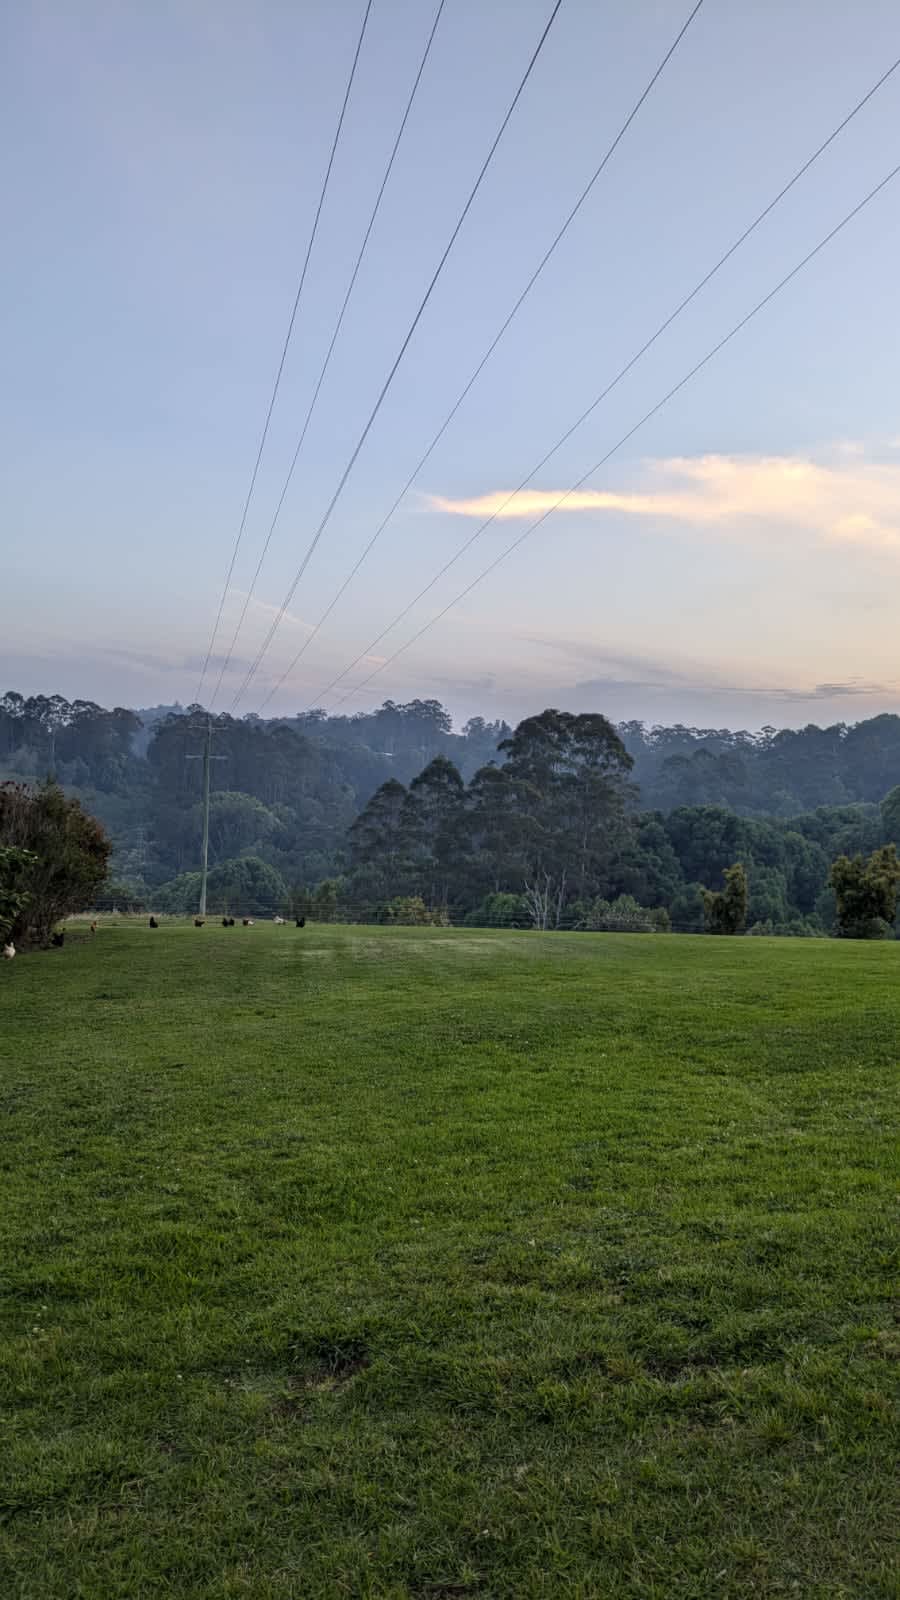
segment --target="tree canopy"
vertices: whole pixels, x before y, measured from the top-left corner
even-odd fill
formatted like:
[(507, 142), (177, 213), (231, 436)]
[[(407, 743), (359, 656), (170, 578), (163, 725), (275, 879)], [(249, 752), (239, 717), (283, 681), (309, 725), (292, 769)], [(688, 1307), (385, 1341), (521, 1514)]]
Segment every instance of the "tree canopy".
[(112, 845), (100, 824), (51, 781), (36, 788), (7, 782), (0, 785), (0, 912), (6, 925), (3, 931), (17, 942), (47, 943), (56, 923), (70, 913), (89, 906), (106, 875)]
[[(346, 716), (316, 710), (268, 720), (214, 716), (210, 870), (248, 857), (266, 863), (295, 897), (332, 883), (339, 913), (373, 914), (395, 897), (416, 896), (470, 918), (499, 894), (522, 898), (528, 885), (550, 885), (566, 924), (588, 917), (587, 907), (629, 896), (640, 908), (666, 908), (675, 928), (704, 928), (703, 891), (721, 892), (724, 872), (739, 860), (748, 870), (747, 927), (782, 932), (831, 931), (838, 913), (830, 865), (900, 843), (900, 718), (888, 715), (853, 725), (756, 732), (612, 722), (602, 715), (547, 708), (517, 725), (473, 716), (459, 732), (439, 701), (422, 697)], [(137, 712), (54, 695), (26, 697), (13, 691), (0, 698), (0, 777), (31, 785), (54, 773), (64, 793), (100, 821), (112, 841), (111, 882), (119, 903), (179, 902), (199, 864), (202, 824), (199, 707), (161, 706)]]

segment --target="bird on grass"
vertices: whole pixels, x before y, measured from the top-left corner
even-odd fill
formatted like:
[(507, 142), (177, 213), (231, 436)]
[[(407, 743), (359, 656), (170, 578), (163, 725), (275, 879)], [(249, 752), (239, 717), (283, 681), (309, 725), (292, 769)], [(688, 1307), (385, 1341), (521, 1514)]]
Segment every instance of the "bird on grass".
[(93, 920), (90, 924), (90, 932), (92, 936), (97, 934), (97, 922)]
[(51, 938), (51, 943), (54, 948), (60, 948), (63, 946), (65, 935), (65, 930), (52, 933)]
[(249, 927), (253, 926), (253, 920), (248, 918), (243, 918), (242, 923), (244, 927)]
[(205, 923), (205, 919), (197, 916), (194, 920), (194, 926), (198, 928), (202, 927)]
[(156, 918), (151, 915), (149, 919), (149, 926), (152, 930), (158, 928), (159, 924)]
[(11, 941), (3, 944), (2, 955), (4, 960), (10, 960), (14, 958), (16, 954), (16, 950), (14, 945)]
[(300, 917), (296, 919), (296, 927), (300, 929), (304, 928), (306, 921), (305, 917)]

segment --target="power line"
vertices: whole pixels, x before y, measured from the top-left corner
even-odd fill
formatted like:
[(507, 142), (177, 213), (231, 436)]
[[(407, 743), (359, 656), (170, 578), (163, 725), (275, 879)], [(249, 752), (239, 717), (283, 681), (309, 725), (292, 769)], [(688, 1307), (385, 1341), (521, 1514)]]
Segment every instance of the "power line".
[(245, 528), (249, 510), (290, 343), (330, 178), (373, 2), (367, 2), (335, 133), (315, 213), (311, 232), (280, 358), (240, 522), (219, 604), (215, 622), (194, 699), (198, 700), (208, 668), (221, 620), (223, 610)]
[(322, 518), (267, 635), (232, 702), (231, 711), (235, 710), (267, 652), (314, 551), (326, 528), (340, 496), (377, 416), (466, 218), (502, 137), (534, 68), (563, 1), (555, 0), (550, 15), (476, 179), (396, 357)]
[(269, 691), (259, 709), (259, 714), (295, 668), (350, 585), (390, 522), (453, 420), (592, 191), (631, 124), (662, 74), (701, 7), (703, 0), (697, 0), (674, 40), (641, 93), (609, 147), (515, 302), (512, 308), (395, 500), (356, 562), (281, 678)]
[[(418, 593), (356, 657), (323, 689), (317, 692), (317, 698), (328, 694), (393, 631), (440, 580), (467, 552), (517, 495), (522, 492), (701, 292), (827, 149), (900, 65), (898, 57), (772, 199), (658, 327), (654, 332), (530, 471)], [(269, 694), (274, 694), (284, 680), (284, 676)]]
[(682, 389), (846, 227), (900, 172), (899, 163), (834, 227), (790, 271), (649, 410), (595, 463), (539, 517), (526, 527), (520, 535), (458, 594), (407, 641), (357, 685), (350, 688), (336, 703), (335, 709), (353, 694), (362, 689), (414, 644), (505, 560), (555, 511), (593, 476)]
[(446, 1), (439, 1), (425, 47), (362, 241), (303, 424), (289, 469), (278, 500), (258, 562), (209, 705), (214, 705), (230, 662), (265, 560), (309, 427), (355, 285), (412, 108)]

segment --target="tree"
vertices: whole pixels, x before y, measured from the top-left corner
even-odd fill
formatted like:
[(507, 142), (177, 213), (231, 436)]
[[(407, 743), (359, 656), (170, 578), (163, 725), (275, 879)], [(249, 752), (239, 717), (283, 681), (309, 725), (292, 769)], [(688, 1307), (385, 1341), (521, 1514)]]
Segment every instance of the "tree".
[(887, 937), (896, 914), (898, 885), (900, 881), (900, 865), (895, 844), (889, 844), (873, 852), (867, 860), (860, 855), (850, 858), (841, 855), (831, 866), (830, 882), (835, 894), (838, 929), (842, 937), (863, 939)]
[(428, 909), (423, 899), (419, 896), (403, 896), (392, 899), (383, 909), (382, 918), (385, 923), (408, 926), (417, 926), (430, 925), (435, 919), (435, 914)]
[(11, 935), (18, 919), (28, 906), (31, 897), (27, 885), (29, 875), (38, 864), (36, 856), (30, 851), (14, 846), (0, 846), (0, 937), (5, 942)]
[(200, 891), (201, 875), (199, 871), (184, 872), (168, 882), (158, 886), (152, 894), (151, 903), (154, 910), (176, 915), (196, 912)]
[(336, 912), (338, 901), (338, 885), (334, 879), (326, 879), (319, 883), (314, 892), (312, 903), (312, 910), (314, 918), (318, 921), (329, 922), (333, 920)]
[(785, 860), (788, 900), (804, 914), (812, 912), (819, 894), (828, 877), (828, 857), (822, 846), (803, 836), (800, 832), (789, 828), (784, 835)]
[(71, 912), (89, 907), (97, 891), (106, 878), (111, 844), (101, 825), (84, 811), (77, 800), (67, 798), (57, 784), (49, 781), (35, 789), (12, 783), (0, 784), (0, 845), (31, 853), (33, 860), (17, 874), (15, 891), (27, 897), (16, 912), (9, 931), (16, 942), (47, 944), (55, 924)]
[(705, 930), (706, 922), (704, 897), (707, 892), (701, 884), (693, 882), (684, 885), (678, 889), (670, 904), (669, 910), (672, 925), (676, 932), (687, 933), (701, 933)]
[(283, 878), (272, 866), (258, 857), (245, 856), (216, 865), (210, 872), (208, 878), (208, 899), (210, 906), (223, 911), (227, 909), (245, 915), (275, 913), (288, 901), (288, 890)]
[(145, 909), (148, 897), (146, 886), (115, 878), (104, 881), (96, 900), (108, 904), (112, 909), (120, 911), (136, 911)]
[[(258, 855), (278, 827), (277, 816), (253, 796), (239, 792), (217, 791), (210, 796), (209, 845), (212, 860), (231, 859), (245, 853)], [(202, 828), (202, 818), (198, 809), (197, 824)]]
[(681, 866), (668, 838), (663, 819), (659, 813), (651, 812), (638, 816), (634, 831), (629, 834), (612, 862), (610, 888), (620, 894), (632, 895), (642, 906), (670, 905), (684, 883)]
[(536, 842), (537, 825), (534, 817), (538, 796), (533, 787), (506, 766), (486, 765), (475, 773), (467, 789), (463, 822), (466, 844), (457, 867), (457, 883), (461, 878), (473, 902), (487, 894), (508, 891), (520, 892)]
[(745, 927), (748, 907), (748, 882), (746, 869), (738, 862), (727, 868), (724, 875), (725, 883), (724, 890), (720, 892), (704, 891), (704, 901), (707, 929), (710, 933), (733, 935), (738, 933)]
[(352, 866), (377, 865), (390, 874), (394, 873), (405, 858), (406, 837), (405, 833), (406, 821), (405, 806), (408, 791), (396, 779), (390, 779), (377, 790), (351, 827), (349, 834)]
[(785, 876), (779, 869), (770, 867), (755, 867), (748, 888), (748, 902), (745, 920), (752, 924), (760, 922), (776, 925), (785, 924), (790, 917)]
[(446, 902), (448, 898), (449, 878), (458, 849), (458, 829), (463, 810), (464, 786), (460, 773), (453, 763), (444, 756), (438, 756), (411, 782), (400, 819), (404, 842), (413, 875), (430, 902)]
[(523, 928), (532, 920), (526, 896), (505, 892), (496, 892), (486, 896), (481, 904), (468, 912), (464, 920), (466, 926)]
[(650, 933), (655, 932), (669, 932), (671, 927), (670, 917), (665, 908), (652, 909), (642, 906), (630, 895), (621, 895), (611, 902), (600, 897), (589, 907), (578, 925), (589, 931)]
[(900, 784), (889, 792), (881, 804), (881, 813), (885, 837), (888, 842), (900, 843)]
[[(230, 912), (242, 915), (258, 915), (277, 912), (289, 899), (285, 881), (272, 866), (257, 857), (246, 856), (220, 863), (209, 871), (207, 886), (207, 901), (210, 912)], [(170, 882), (159, 887), (153, 898), (157, 909), (177, 914), (195, 912), (201, 877), (200, 872), (187, 872)]]
[(523, 897), (526, 903), (533, 926), (542, 931), (546, 931), (550, 928), (559, 928), (565, 896), (566, 882), (565, 871), (558, 881), (551, 878), (549, 873), (545, 872), (540, 879), (536, 879), (533, 883), (525, 882)]
[(573, 894), (582, 899), (605, 888), (611, 861), (630, 830), (626, 812), (632, 795), (626, 780), (633, 763), (611, 722), (599, 714), (576, 715), (551, 708), (519, 724), (511, 738), (502, 742), (500, 749), (507, 758), (505, 773), (522, 785), (521, 800), (530, 826), (529, 879), (567, 877)]

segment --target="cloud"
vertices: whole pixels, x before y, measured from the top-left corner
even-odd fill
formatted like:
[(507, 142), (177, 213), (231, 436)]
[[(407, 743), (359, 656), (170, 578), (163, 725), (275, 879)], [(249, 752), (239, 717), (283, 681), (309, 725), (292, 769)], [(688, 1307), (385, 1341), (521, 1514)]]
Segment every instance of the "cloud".
[(567, 678), (574, 664), (582, 669), (570, 686), (579, 694), (601, 695), (623, 691), (647, 691), (651, 694), (674, 694), (687, 697), (721, 695), (739, 699), (765, 698), (774, 702), (828, 701), (851, 697), (896, 698), (899, 686), (897, 679), (877, 682), (859, 676), (812, 684), (798, 684), (783, 676), (760, 676), (759, 671), (735, 661), (716, 664), (671, 653), (665, 656), (617, 648), (597, 648), (592, 642), (563, 635), (519, 634), (532, 649), (541, 649), (564, 663), (563, 670)]
[(246, 591), (235, 588), (231, 590), (231, 594), (241, 601), (248, 601), (247, 610), (247, 616), (257, 615), (272, 621), (277, 615), (282, 617), (281, 625), (296, 626), (309, 633), (313, 632), (313, 626), (288, 610), (281, 612), (281, 607), (261, 600), (257, 597), (248, 595)]
[(633, 679), (622, 677), (597, 677), (577, 683), (574, 687), (581, 692), (598, 692), (621, 689), (660, 690), (669, 691), (676, 687), (680, 694), (708, 696), (713, 693), (755, 699), (764, 697), (773, 701), (789, 703), (838, 700), (849, 697), (896, 698), (897, 685), (861, 682), (815, 684), (812, 688), (759, 684), (720, 683), (713, 674), (692, 681), (661, 669), (657, 678)]
[(867, 682), (859, 680), (852, 680), (847, 682), (817, 684), (809, 698), (828, 699), (855, 696), (868, 696), (889, 694), (895, 692), (896, 686)]
[(645, 462), (640, 470), (650, 484), (635, 491), (581, 489), (563, 499), (564, 489), (529, 489), (513, 494), (501, 489), (473, 498), (426, 497), (430, 509), (470, 518), (533, 519), (557, 506), (567, 513), (606, 513), (677, 522), (695, 527), (731, 527), (748, 522), (798, 527), (833, 545), (861, 546), (882, 551), (900, 550), (900, 464), (868, 459), (862, 447), (844, 441), (829, 458), (819, 460), (790, 456), (744, 456), (711, 454), (693, 458), (677, 457)]

